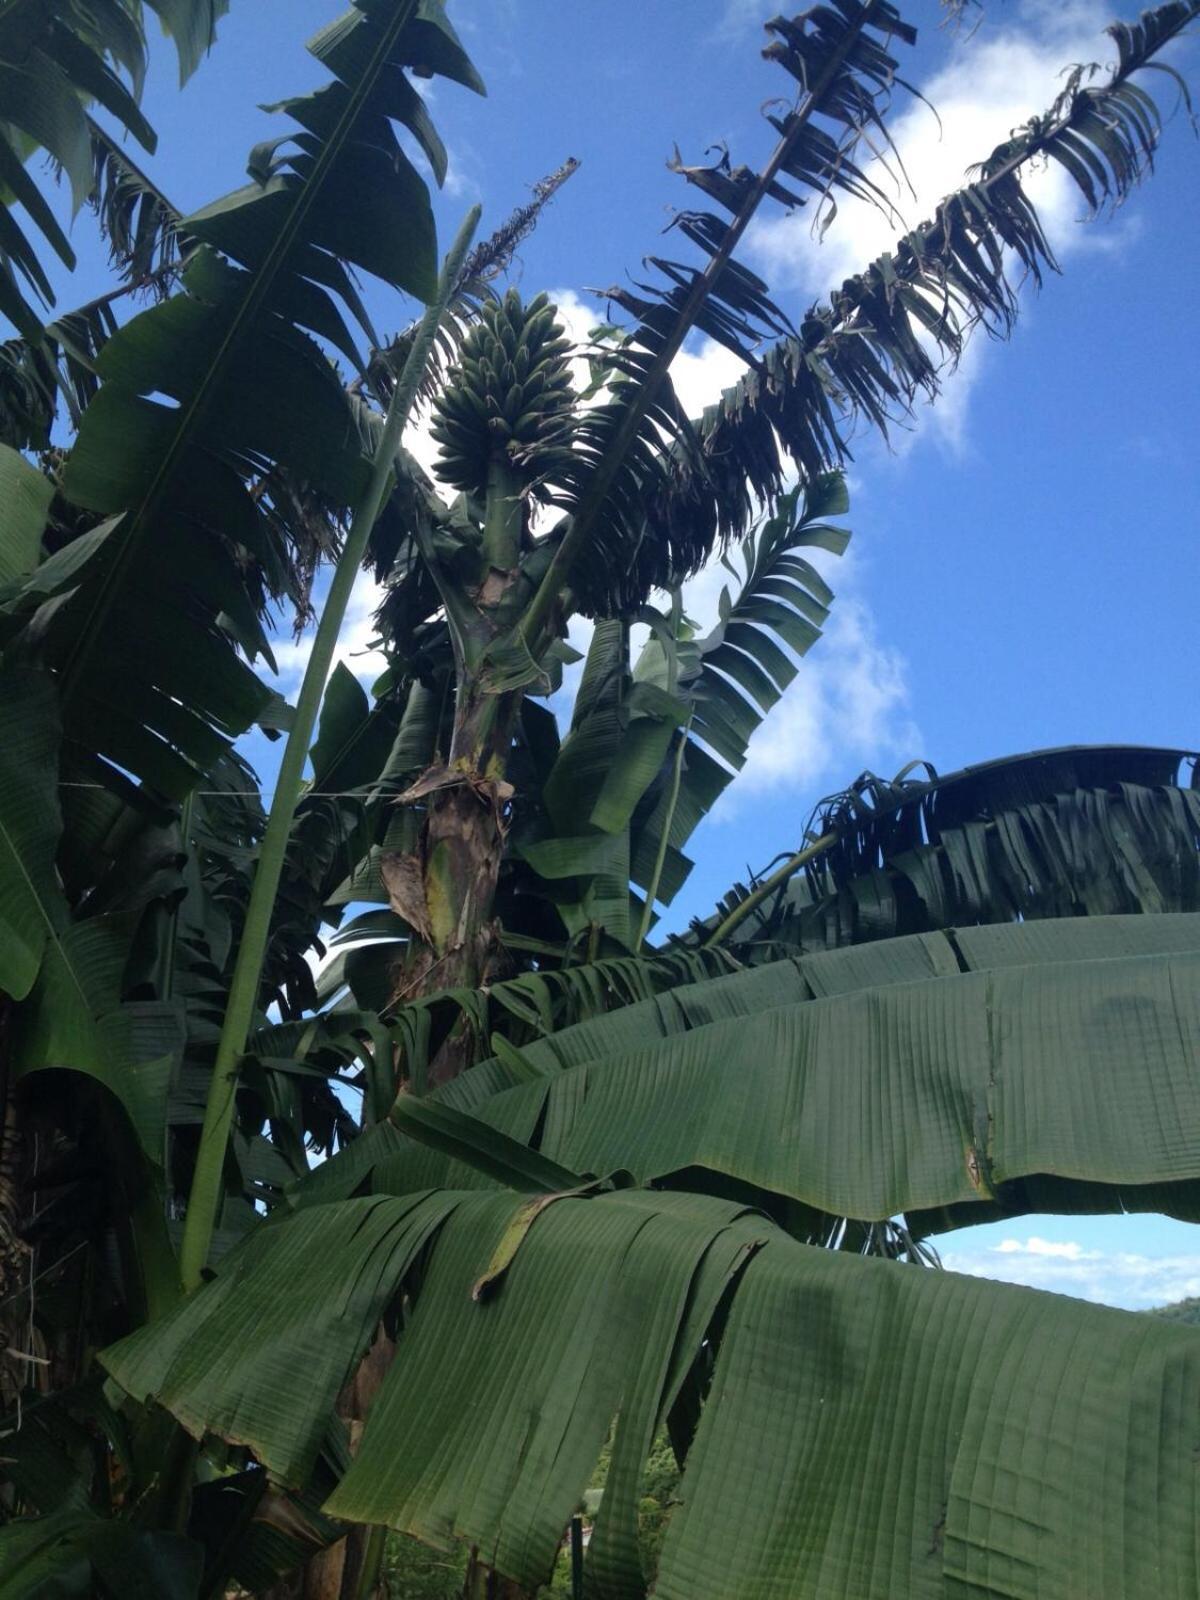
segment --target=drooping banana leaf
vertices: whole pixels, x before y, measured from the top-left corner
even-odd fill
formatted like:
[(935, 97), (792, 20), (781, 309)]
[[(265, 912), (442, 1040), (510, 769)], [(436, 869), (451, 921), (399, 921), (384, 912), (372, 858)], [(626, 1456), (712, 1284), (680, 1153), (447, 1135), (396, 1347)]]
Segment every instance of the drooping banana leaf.
[[(761, 505), (780, 493), (796, 467), (808, 478), (841, 464), (856, 423), (883, 430), (906, 417), (917, 396), (937, 396), (940, 370), (956, 361), (972, 328), (982, 321), (994, 334), (1010, 331), (1018, 312), (1018, 286), (1058, 268), (1026, 184), (1044, 158), (1067, 175), (1093, 219), (1119, 204), (1152, 169), (1164, 117), (1147, 86), (1150, 71), (1182, 84), (1173, 66), (1159, 58), (1200, 16), (1198, 0), (1167, 0), (1130, 23), (1116, 22), (1107, 29), (1118, 54), (1111, 72), (1087, 63), (1071, 69), (1056, 100), (968, 170), (965, 186), (943, 199), (932, 216), (810, 310), (798, 329), (757, 351), (748, 371), (695, 424), (706, 472), (716, 481), (735, 532), (743, 532)], [(687, 178), (726, 207), (739, 196), (725, 162), (681, 169)], [(794, 71), (811, 49), (795, 38), (799, 20), (779, 19), (772, 51)], [(665, 521), (685, 514), (703, 482), (685, 471), (674, 493), (665, 493), (656, 515)]]
[[(1139, 1600), (1151, 1593), (1184, 1600), (1198, 1584), (1192, 1418), (1200, 1398), (1200, 1347), (1188, 1329), (1031, 1291), (809, 1248), (738, 1204), (698, 1195), (623, 1191), (521, 1204), (507, 1194), (348, 1201), (271, 1226), (227, 1259), (216, 1278), (170, 1318), (106, 1351), (107, 1369), (134, 1393), (159, 1398), (190, 1428), (253, 1438), (260, 1461), (285, 1483), (310, 1459), (317, 1416), (370, 1338), (369, 1316), (404, 1291), (411, 1216), (436, 1206), (429, 1257), (398, 1324), (398, 1351), (350, 1469), (324, 1508), (333, 1515), (401, 1528), (439, 1546), (465, 1539), (504, 1575), (531, 1589), (548, 1578), (563, 1531), (615, 1420), (612, 1470), (587, 1559), (588, 1593), (614, 1600), (646, 1593), (637, 1553), (637, 1479), (653, 1438), (699, 1370), (698, 1409), (677, 1434), (686, 1460), (654, 1591), (677, 1599), (752, 1600), (803, 1593), (843, 1600), (954, 1600), (966, 1593)], [(320, 1351), (317, 1383), (295, 1384), (297, 1352)], [(352, 1316), (330, 1315), (349, 1293)], [(235, 1383), (228, 1352), (242, 1357)]]
[(768, 960), (787, 951), (825, 948), (937, 927), (1049, 917), (1200, 909), (1200, 789), (1178, 782), (1181, 764), (1195, 759), (1175, 750), (1099, 745), (1046, 751), (969, 767), (945, 777), (905, 776), (888, 784), (867, 774), (850, 789), (821, 803), (805, 829), (808, 839), (824, 841), (802, 868), (782, 869), (773, 889), (771, 867), (759, 875), (763, 887), (738, 885), (723, 897), (714, 915), (693, 933), (726, 944), (743, 960)]
[(167, 293), (167, 280), (179, 264), (181, 256), (191, 242), (180, 228), (181, 216), (177, 208), (120, 144), (93, 120), (89, 122), (93, 151), (93, 185), (90, 201), (96, 212), (100, 232), (107, 245), (110, 261), (126, 284), (141, 285)]
[[(573, 967), (525, 972), (479, 990), (449, 989), (399, 1004), (386, 1022), (378, 1023), (371, 1044), (372, 1063), (367, 1069), (374, 1121), (328, 1160), (306, 1172), (291, 1186), (289, 1197), (293, 1204), (310, 1204), (355, 1193), (383, 1160), (413, 1156), (413, 1144), (386, 1119), (399, 1081), (411, 1086), (424, 1080), (439, 1045), (453, 1032), (470, 1031), (480, 1062), (432, 1093), (435, 1100), (466, 1111), (507, 1087), (558, 1069), (554, 1040), (573, 1037), (592, 1018), (638, 1016), (672, 991), (721, 986), (730, 962), (719, 952), (670, 952), (654, 959), (619, 957)], [(294, 1024), (295, 1029), (318, 1029), (322, 1041), (341, 1028), (363, 1030), (365, 1016), (338, 1003), (313, 1023)], [(279, 1028), (262, 1032), (254, 1048), (267, 1050)], [(353, 968), (341, 969), (350, 984), (360, 980)], [(445, 1182), (444, 1163), (434, 1181)], [(488, 1047), (504, 1055), (486, 1057)]]
[[(1200, 917), (1161, 914), (994, 926), (903, 938), (782, 963), (691, 986), (595, 1020), (468, 1072), (440, 1097), (575, 1172), (604, 1174), (625, 1168), (639, 1180), (703, 1188), (739, 1183), (769, 1206), (799, 1207), (797, 1226), (808, 1236), (822, 1217), (883, 1221), (900, 1213), (950, 1226), (1033, 1210), (1164, 1210), (1187, 1217), (1200, 1214), (1200, 1101), (1193, 1092), (1198, 1049), (1195, 972), (1200, 955)], [(391, 1192), (475, 1181), (442, 1151), (416, 1151), (393, 1132), (372, 1131), (371, 1143), (312, 1179), (312, 1200), (365, 1180)]]
[(147, 1526), (147, 1504), (163, 1485), (164, 1450), (173, 1425), (164, 1413), (132, 1405), (95, 1370), (81, 1385), (51, 1393), (30, 1390), (17, 1410), (4, 1417), (8, 1523), (0, 1531), (0, 1595), (7, 1600), (92, 1600), (127, 1593), (141, 1600), (200, 1600), (202, 1575), (224, 1587), (229, 1579), (259, 1594), (303, 1560), (342, 1536), (347, 1528), (322, 1515), (320, 1508), (350, 1462), (344, 1425), (335, 1420), (327, 1431), (314, 1469), (302, 1491), (290, 1491), (271, 1483), (250, 1459), (241, 1466), (236, 1453), (216, 1447), (221, 1470), (203, 1473), (191, 1487), (186, 1533)]
[[(314, 1229), (283, 1233), (277, 1223), (256, 1229), (222, 1261), (212, 1292), (191, 1296), (183, 1316), (159, 1324), (157, 1332), (124, 1340), (120, 1382), (137, 1399), (168, 1394), (183, 1423), (197, 1430), (213, 1429), (213, 1400), (221, 1415), (215, 1429), (232, 1441), (250, 1446), (283, 1481), (302, 1486), (315, 1461), (338, 1393), (416, 1256), (462, 1197), (446, 1194), (356, 1201), (307, 1213), (319, 1219)], [(295, 1373), (304, 1372), (304, 1384), (281, 1411), (278, 1392), (246, 1381), (245, 1354), (260, 1336)], [(216, 1361), (197, 1334), (214, 1316), (241, 1329)], [(275, 1285), (277, 1314), (264, 1320), (262, 1307), (244, 1288), (264, 1282)], [(170, 1386), (158, 1393), (166, 1366), (174, 1369)], [(306, 1283), (312, 1294), (296, 1293)], [(200, 1379), (196, 1402), (190, 1399)]]

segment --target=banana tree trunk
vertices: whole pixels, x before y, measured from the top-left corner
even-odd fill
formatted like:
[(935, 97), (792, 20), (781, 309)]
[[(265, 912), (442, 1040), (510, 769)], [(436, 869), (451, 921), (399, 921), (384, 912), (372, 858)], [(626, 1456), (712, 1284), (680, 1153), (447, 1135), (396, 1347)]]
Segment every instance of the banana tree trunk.
[[(397, 1000), (414, 999), (447, 987), (475, 988), (489, 979), (500, 943), (493, 913), (512, 790), (504, 775), (519, 696), (485, 697), (468, 684), (462, 691), (449, 762), (429, 770), (402, 799), (425, 806), (425, 819), (417, 849), (409, 855), (389, 857), (382, 867), (392, 906), (415, 930), (410, 955), (397, 985)], [(445, 1042), (432, 1063), (428, 1082), (407, 1085), (419, 1092), (453, 1078), (469, 1064), (468, 1037), (457, 1033)]]
[[(450, 987), (476, 987), (486, 981), (500, 943), (493, 913), (512, 789), (504, 777), (520, 695), (487, 696), (471, 679), (461, 685), (449, 760), (428, 770), (400, 800), (425, 806), (425, 820), (416, 850), (387, 857), (381, 867), (392, 905), (414, 931), (410, 957), (398, 981), (397, 1000), (414, 999)], [(379, 1573), (382, 1545), (377, 1530), (363, 1526), (309, 1562), (294, 1584), (273, 1590), (271, 1600), (385, 1600), (386, 1590)], [(381, 1333), (345, 1391), (338, 1409), (350, 1428), (352, 1447), (390, 1366), (391, 1345)], [(433, 1060), (427, 1084), (405, 1086), (423, 1088), (450, 1081), (470, 1063), (470, 1039), (456, 1032), (446, 1040)], [(481, 1565), (473, 1552), (465, 1592), (466, 1600), (524, 1600), (524, 1592)]]
[(480, 1560), (477, 1550), (472, 1549), (462, 1593), (462, 1600), (531, 1600), (526, 1591), (510, 1580), (504, 1578)]
[[(481, 678), (487, 647), (511, 625), (509, 610), (517, 583), (526, 516), (519, 477), (504, 458), (492, 459), (487, 474), (481, 567), (470, 589), (458, 589), (442, 574), (444, 602), (457, 627), (455, 716), (448, 759), (429, 768), (399, 799), (399, 803), (424, 808), (424, 822), (414, 851), (386, 856), (380, 866), (392, 908), (412, 929), (409, 955), (396, 983), (395, 1004), (449, 988), (476, 988), (487, 981), (500, 948), (494, 906), (513, 790), (505, 777), (522, 692), (488, 693)], [(380, 1531), (362, 1526), (306, 1566), (302, 1585), (287, 1600), (383, 1600), (386, 1592), (379, 1575), (382, 1550)], [(390, 1366), (390, 1353), (378, 1357), (382, 1335), (350, 1384), (339, 1409), (355, 1438)], [(470, 1038), (461, 1030), (442, 1042), (425, 1081), (396, 1085), (418, 1093), (451, 1080), (470, 1064)], [(465, 1592), (466, 1600), (523, 1600), (523, 1592), (479, 1562), (473, 1551)]]

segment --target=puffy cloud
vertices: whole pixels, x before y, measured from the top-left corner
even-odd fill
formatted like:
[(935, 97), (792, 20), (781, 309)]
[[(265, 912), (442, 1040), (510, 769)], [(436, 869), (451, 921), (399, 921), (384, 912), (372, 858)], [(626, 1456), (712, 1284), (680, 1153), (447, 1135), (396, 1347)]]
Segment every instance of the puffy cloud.
[(762, 0), (725, 0), (725, 8), (718, 27), (718, 33), (729, 35), (742, 32), (751, 27), (760, 27), (774, 13), (774, 9)]
[(801, 664), (799, 674), (751, 742), (746, 765), (720, 801), (715, 816), (722, 821), (738, 816), (746, 800), (799, 783), (813, 797), (827, 788), (840, 787), (865, 767), (887, 775), (921, 752), (922, 737), (911, 713), (904, 655), (879, 639), (871, 609), (863, 598), (843, 593), (836, 602), (824, 635)]
[[(871, 174), (893, 201), (898, 218), (860, 200), (838, 195), (838, 215), (821, 243), (814, 236), (810, 211), (769, 217), (756, 225), (751, 240), (753, 251), (770, 268), (773, 283), (820, 293), (888, 250), (900, 232), (931, 214), (940, 198), (963, 184), (968, 163), (985, 155), (1030, 116), (1046, 109), (1060, 90), (1063, 63), (1089, 59), (1103, 49), (1104, 8), (1090, 0), (1064, 5), (1061, 0), (1027, 0), (1013, 21), (995, 22), (952, 45), (946, 65), (921, 87), (937, 114), (916, 100), (904, 105), (888, 122), (907, 180), (891, 181), (875, 167)], [(1055, 163), (1030, 174), (1029, 185), (1056, 249), (1067, 250), (1086, 236), (1076, 223), (1082, 208), (1078, 192)]]
[[(922, 737), (911, 711), (907, 664), (902, 652), (881, 639), (866, 593), (864, 566), (851, 550), (840, 562), (830, 557), (815, 560), (837, 593), (824, 633), (800, 663), (798, 674), (750, 742), (747, 763), (718, 804), (713, 818), (726, 821), (739, 816), (746, 801), (785, 785), (801, 784), (805, 793), (815, 798), (825, 787), (841, 786), (865, 767), (887, 775), (921, 752)], [(717, 621), (720, 590), (726, 586), (736, 595), (737, 581), (716, 560), (685, 587), (685, 611), (703, 632)]]
[(1008, 1237), (985, 1249), (970, 1249), (968, 1235), (957, 1235), (954, 1247), (942, 1251), (943, 1265), (951, 1271), (1074, 1296), (1093, 1302), (1140, 1310), (1200, 1294), (1200, 1253), (1147, 1254), (1134, 1251), (1088, 1249), (1076, 1241), (1049, 1241), (1036, 1236), (1023, 1240)]
[(1005, 1239), (993, 1248), (999, 1253), (1006, 1255), (1022, 1254), (1036, 1257), (1065, 1259), (1073, 1261), (1101, 1259), (1101, 1252), (1085, 1251), (1079, 1243), (1072, 1241), (1050, 1241), (1034, 1236), (1027, 1240)]

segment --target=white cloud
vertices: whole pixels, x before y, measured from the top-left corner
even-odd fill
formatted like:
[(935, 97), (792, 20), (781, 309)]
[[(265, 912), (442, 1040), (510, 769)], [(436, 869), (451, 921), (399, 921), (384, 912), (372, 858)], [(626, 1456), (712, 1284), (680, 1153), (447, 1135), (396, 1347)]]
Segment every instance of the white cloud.
[(985, 1250), (971, 1250), (965, 1236), (956, 1236), (964, 1242), (942, 1252), (943, 1265), (951, 1271), (1069, 1295), (1093, 1302), (1140, 1310), (1200, 1294), (1200, 1254), (1184, 1253), (1158, 1255), (1089, 1249), (1074, 1241), (1052, 1242), (1034, 1236), (1027, 1240), (1005, 1239)]
[(1007, 1255), (1022, 1254), (1036, 1257), (1057, 1258), (1074, 1261), (1101, 1259), (1101, 1252), (1085, 1251), (1081, 1245), (1073, 1241), (1050, 1241), (1034, 1236), (1025, 1241), (1014, 1239), (1005, 1239), (993, 1248), (999, 1253)]
[[(873, 611), (865, 595), (863, 565), (852, 552), (839, 561), (830, 557), (816, 562), (837, 593), (822, 636), (800, 662), (797, 676), (750, 742), (747, 763), (718, 803), (713, 818), (723, 822), (738, 817), (746, 800), (785, 785), (803, 784), (806, 793), (845, 783), (865, 767), (887, 775), (922, 752), (922, 736), (911, 711), (906, 660), (901, 652), (880, 639)], [(684, 588), (685, 611), (703, 633), (717, 621), (720, 590), (726, 586), (736, 595), (737, 581), (716, 560)]]
[[(1020, 8), (1019, 19), (953, 45), (948, 63), (921, 89), (938, 113), (915, 101), (903, 106), (888, 124), (911, 186), (894, 184), (874, 166), (871, 175), (891, 198), (906, 228), (930, 215), (940, 198), (962, 185), (968, 165), (988, 153), (1031, 115), (1045, 110), (1060, 90), (1062, 66), (1103, 52), (1104, 9), (1092, 0), (1064, 6), (1061, 0), (1033, 0)], [(759, 223), (752, 236), (753, 249), (771, 269), (774, 282), (820, 293), (856, 271), (892, 245), (899, 231), (894, 221), (876, 207), (838, 195), (838, 216), (821, 244), (813, 237), (810, 213), (775, 216)], [(1077, 192), (1057, 165), (1033, 174), (1028, 183), (1056, 248), (1069, 249), (1083, 233), (1075, 224), (1082, 207)]]
[(746, 364), (729, 349), (705, 337), (685, 347), (676, 357), (671, 367), (671, 376), (678, 396), (689, 416), (696, 417), (717, 400), (723, 391), (737, 383), (746, 371)]
[[(677, 394), (689, 415), (696, 416), (739, 379), (745, 370), (745, 363), (723, 346), (705, 336), (697, 336), (688, 342), (672, 363), (671, 375)], [(607, 311), (603, 301), (585, 299), (572, 289), (548, 290), (549, 297), (556, 305), (567, 335), (580, 347), (587, 345), (589, 332), (606, 320)], [(579, 386), (585, 386), (590, 376), (585, 359), (573, 362), (574, 377)]]
[[(875, 166), (870, 172), (900, 212), (901, 223), (866, 203), (839, 195), (837, 217), (822, 243), (813, 236), (812, 204), (801, 213), (764, 218), (752, 230), (747, 246), (776, 291), (791, 288), (811, 297), (821, 296), (891, 247), (899, 233), (930, 215), (941, 197), (963, 185), (968, 165), (986, 155), (1017, 126), (1048, 107), (1060, 91), (1063, 65), (1105, 56), (1111, 49), (1101, 32), (1108, 16), (1098, 0), (1027, 0), (1012, 16), (990, 11), (985, 25), (953, 37), (946, 66), (921, 86), (941, 120), (920, 102), (897, 99), (897, 114), (888, 122), (911, 186), (894, 183)], [(1081, 248), (1120, 248), (1122, 230), (1097, 232), (1080, 224), (1083, 200), (1060, 167), (1051, 164), (1029, 174), (1025, 187), (1040, 212), (1050, 244), (1061, 260)], [(931, 414), (935, 435), (952, 448), (962, 448), (969, 391), (978, 380), (986, 341), (977, 338)]]
[[(374, 613), (382, 600), (383, 590), (367, 573), (360, 573), (352, 593), (334, 657), (334, 664), (342, 663), (367, 686), (383, 671), (386, 661), (383, 652), (369, 648), (376, 635)], [(279, 669), (278, 687), (287, 698), (295, 697), (311, 654), (313, 633), (311, 627), (297, 641), (290, 638), (276, 641), (274, 650)]]

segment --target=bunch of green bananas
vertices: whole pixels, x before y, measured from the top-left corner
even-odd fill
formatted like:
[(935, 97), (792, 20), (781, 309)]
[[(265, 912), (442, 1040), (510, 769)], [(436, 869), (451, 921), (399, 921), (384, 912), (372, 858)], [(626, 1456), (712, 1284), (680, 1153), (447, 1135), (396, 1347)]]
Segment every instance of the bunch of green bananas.
[(571, 345), (546, 294), (540, 294), (525, 307), (517, 290), (510, 288), (502, 300), (488, 301), (464, 341), (458, 363), (433, 408), (432, 437), (442, 446), (436, 470), (444, 482), (481, 498), (486, 490), (491, 462), (505, 460), (526, 483), (539, 476), (548, 450), (561, 450), (569, 427), (574, 398), (568, 360)]

